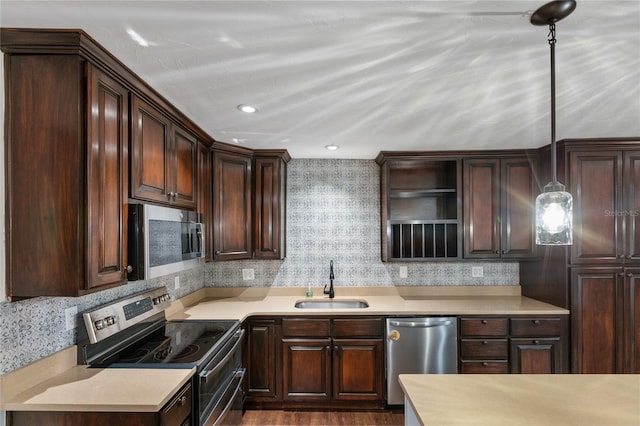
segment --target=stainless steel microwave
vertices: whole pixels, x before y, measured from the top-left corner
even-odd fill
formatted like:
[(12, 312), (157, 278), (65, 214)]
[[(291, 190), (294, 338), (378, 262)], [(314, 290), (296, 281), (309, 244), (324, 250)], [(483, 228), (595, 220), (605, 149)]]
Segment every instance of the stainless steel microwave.
[(201, 214), (189, 211), (147, 204), (129, 204), (129, 222), (128, 251), (130, 270), (127, 277), (131, 281), (154, 278), (203, 265), (205, 261), (204, 227)]

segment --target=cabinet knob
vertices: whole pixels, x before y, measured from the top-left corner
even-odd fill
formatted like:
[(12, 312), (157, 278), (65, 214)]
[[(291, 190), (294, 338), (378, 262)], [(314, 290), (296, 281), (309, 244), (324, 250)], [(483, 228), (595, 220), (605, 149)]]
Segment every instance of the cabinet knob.
[(486, 341), (482, 341), (483, 346), (484, 345), (487, 345), (489, 342), (485, 340)]
[(538, 345), (540, 343), (539, 340), (535, 340), (532, 342), (536, 345)]
[(631, 255), (627, 255), (626, 258), (626, 259), (631, 260), (632, 258), (632, 256)]
[(619, 272), (617, 275), (621, 277), (625, 276), (624, 275), (624, 273), (623, 272)]
[(483, 362), (482, 365), (486, 367), (487, 366), (490, 364), (487, 362)]
[(627, 272), (627, 277), (632, 277), (633, 275), (633, 274), (629, 272), (628, 274)]
[(536, 324), (536, 325), (540, 323), (540, 321), (536, 319), (536, 320), (531, 321), (534, 323), (532, 324)]
[(183, 395), (183, 396), (179, 398), (178, 402), (178, 406), (181, 406), (185, 404), (187, 400), (187, 397)]
[(126, 272), (129, 273), (131, 273), (133, 270), (132, 266), (130, 265), (129, 264), (126, 268)]
[(487, 324), (487, 320), (483, 320), (485, 319), (481, 320), (482, 325), (483, 324)]

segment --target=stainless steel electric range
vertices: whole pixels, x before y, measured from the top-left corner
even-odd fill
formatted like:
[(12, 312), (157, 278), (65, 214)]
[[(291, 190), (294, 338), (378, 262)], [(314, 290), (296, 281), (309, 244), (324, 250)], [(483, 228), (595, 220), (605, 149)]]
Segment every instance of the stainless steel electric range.
[(159, 288), (128, 297), (90, 311), (83, 313), (86, 334), (79, 335), (78, 362), (94, 367), (125, 368), (196, 368), (196, 373), (192, 379), (193, 399), (191, 425), (207, 425), (238, 424), (242, 415), (242, 385), (244, 370), (241, 365), (241, 345), (244, 332), (240, 327), (240, 322), (227, 320), (191, 321), (167, 321), (164, 310), (170, 305), (170, 296), (165, 288)]

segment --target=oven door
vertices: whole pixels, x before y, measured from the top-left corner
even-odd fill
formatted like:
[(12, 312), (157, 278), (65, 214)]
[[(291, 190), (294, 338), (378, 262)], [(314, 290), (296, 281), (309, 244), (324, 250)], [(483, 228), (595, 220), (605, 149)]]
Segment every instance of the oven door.
[(244, 377), (244, 371), (241, 366), (242, 360), (241, 346), (245, 330), (239, 329), (210, 362), (200, 371), (198, 379), (198, 412), (201, 425), (221, 425), (229, 414), (236, 411), (239, 399), (240, 411), (240, 417), (242, 408), (242, 381)]

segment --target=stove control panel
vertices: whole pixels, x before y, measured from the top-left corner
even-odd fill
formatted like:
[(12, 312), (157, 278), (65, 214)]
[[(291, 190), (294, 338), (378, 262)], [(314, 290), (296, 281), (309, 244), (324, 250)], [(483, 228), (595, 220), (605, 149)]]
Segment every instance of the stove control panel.
[(90, 342), (96, 343), (116, 333), (142, 321), (165, 310), (170, 304), (171, 299), (166, 288), (162, 287), (128, 297), (101, 307), (92, 311), (83, 313), (83, 317)]

